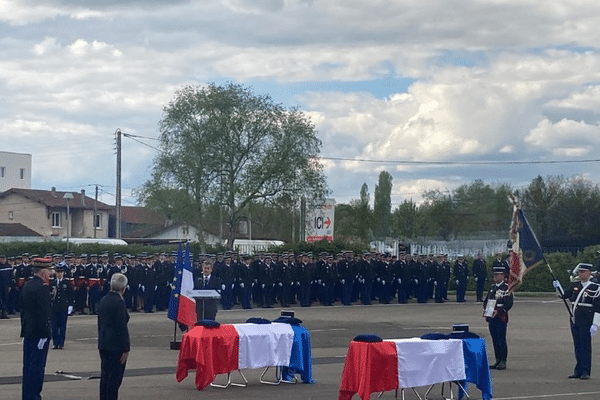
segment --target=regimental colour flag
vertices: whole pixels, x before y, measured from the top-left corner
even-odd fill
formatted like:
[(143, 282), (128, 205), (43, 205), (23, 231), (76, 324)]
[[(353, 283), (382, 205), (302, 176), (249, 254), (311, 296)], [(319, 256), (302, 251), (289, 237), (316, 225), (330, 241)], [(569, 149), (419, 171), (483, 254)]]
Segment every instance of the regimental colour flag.
[(513, 196), (510, 199), (513, 205), (513, 217), (510, 232), (510, 238), (512, 242), (512, 249), (509, 256), (510, 270), (508, 285), (508, 293), (513, 292), (521, 285), (524, 275), (531, 270), (541, 264), (544, 260), (542, 249), (525, 215), (520, 206), (519, 200)]
[(193, 290), (193, 275), (188, 242), (185, 253), (182, 253), (181, 243), (178, 248), (177, 261), (174, 273), (174, 278), (171, 287), (171, 293), (167, 317), (181, 324), (191, 327), (196, 323), (197, 319), (195, 308), (195, 300), (185, 295), (188, 291)]

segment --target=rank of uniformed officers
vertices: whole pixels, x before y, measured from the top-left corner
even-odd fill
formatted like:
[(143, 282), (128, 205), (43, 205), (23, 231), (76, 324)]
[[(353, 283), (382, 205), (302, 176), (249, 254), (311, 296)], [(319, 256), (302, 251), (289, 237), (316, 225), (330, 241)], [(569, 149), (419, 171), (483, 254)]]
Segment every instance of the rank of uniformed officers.
[[(305, 307), (315, 304), (330, 306), (338, 302), (347, 306), (357, 303), (368, 305), (375, 301), (386, 304), (391, 302), (406, 303), (412, 300), (420, 303), (448, 301), (448, 287), (451, 282), (456, 290), (456, 301), (464, 303), (468, 281), (472, 279), (477, 289), (477, 301), (483, 301), (480, 287), (485, 284), (488, 269), (483, 258), (479, 256), (471, 270), (464, 256), (460, 254), (451, 262), (446, 255), (408, 254), (401, 252), (397, 258), (388, 253), (343, 251), (337, 254), (322, 253), (318, 254), (285, 252), (281, 254), (259, 252), (253, 256), (229, 252), (210, 255), (193, 255), (194, 276), (201, 275), (203, 261), (209, 261), (213, 266), (215, 276), (220, 279), (221, 305), (224, 310), (238, 306), (244, 308), (299, 305)], [(69, 294), (59, 294), (61, 316), (72, 314), (96, 314), (99, 300), (110, 291), (109, 283), (113, 273), (121, 273), (129, 279), (124, 296), (125, 303), (131, 312), (150, 312), (167, 310), (172, 287), (177, 253), (144, 253), (133, 255), (104, 252), (100, 254), (49, 254), (63, 276), (56, 292), (69, 289)], [(24, 254), (18, 260), (0, 256), (0, 303), (3, 318), (18, 310), (19, 290), (33, 276), (29, 254)], [(506, 260), (499, 255), (493, 267), (509, 268)], [(59, 347), (64, 346), (59, 329), (59, 338), (55, 345)], [(56, 321), (66, 320), (57, 313)]]

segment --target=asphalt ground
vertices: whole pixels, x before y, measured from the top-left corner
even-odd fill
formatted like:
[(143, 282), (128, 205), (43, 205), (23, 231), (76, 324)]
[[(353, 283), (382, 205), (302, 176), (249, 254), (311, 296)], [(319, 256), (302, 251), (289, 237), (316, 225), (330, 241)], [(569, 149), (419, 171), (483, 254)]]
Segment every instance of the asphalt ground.
[[(120, 390), (120, 399), (261, 399), (310, 399), (337, 399), (344, 359), (349, 343), (357, 334), (370, 333), (386, 338), (411, 338), (430, 332), (449, 333), (454, 323), (468, 323), (471, 331), (486, 338), (489, 360), (494, 362), (493, 349), (486, 323), (482, 317), (482, 304), (475, 302), (472, 293), (464, 304), (455, 302), (419, 304), (362, 305), (323, 307), (291, 307), (311, 334), (314, 384), (284, 384), (273, 386), (259, 383), (260, 370), (243, 370), (250, 383), (246, 388), (232, 387), (225, 389), (210, 387), (198, 392), (194, 385), (194, 371), (181, 383), (176, 382), (175, 373), (178, 352), (169, 349), (174, 333), (174, 323), (167, 319), (165, 312), (150, 313), (132, 313), (129, 324), (132, 346), (124, 380)], [(493, 397), (500, 400), (519, 399), (600, 399), (600, 354), (594, 358), (591, 379), (586, 381), (566, 379), (573, 372), (574, 358), (567, 311), (563, 302), (550, 294), (546, 297), (528, 297), (517, 294), (508, 325), (509, 354), (507, 371), (492, 371)], [(49, 351), (42, 399), (93, 399), (98, 397), (100, 361), (96, 345), (97, 329), (95, 316), (77, 315), (69, 317), (65, 349)], [(8, 320), (0, 320), (0, 399), (19, 399), (21, 394), (22, 353), (19, 318), (14, 316)], [(217, 317), (220, 323), (242, 323), (249, 317), (278, 318), (281, 309), (264, 309), (219, 311)], [(481, 399), (481, 393), (471, 384), (468, 391), (471, 399)], [(430, 398), (441, 398), (439, 385), (430, 393)], [(394, 392), (386, 392), (381, 399), (394, 399)], [(415, 395), (407, 391), (405, 399), (415, 399)], [(217, 381), (224, 382), (224, 376), (218, 376)], [(417, 388), (422, 394), (426, 388)]]

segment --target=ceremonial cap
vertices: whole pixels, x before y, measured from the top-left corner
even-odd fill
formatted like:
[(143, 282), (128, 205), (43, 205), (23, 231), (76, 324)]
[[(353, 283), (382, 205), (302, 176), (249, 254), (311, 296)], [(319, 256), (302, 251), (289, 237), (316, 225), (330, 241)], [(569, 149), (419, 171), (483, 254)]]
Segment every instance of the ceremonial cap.
[(580, 263), (575, 267), (578, 268), (580, 270), (591, 270), (593, 267), (593, 265), (588, 263)]

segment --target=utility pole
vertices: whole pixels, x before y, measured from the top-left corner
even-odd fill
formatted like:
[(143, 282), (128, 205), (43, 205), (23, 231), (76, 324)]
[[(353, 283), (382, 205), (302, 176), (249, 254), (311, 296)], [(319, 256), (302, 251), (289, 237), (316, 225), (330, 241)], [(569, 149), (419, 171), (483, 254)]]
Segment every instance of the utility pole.
[(121, 140), (122, 132), (118, 127), (116, 131), (117, 149), (117, 154), (116, 177), (116, 236), (117, 240), (121, 238)]
[(95, 197), (94, 202), (93, 221), (93, 228), (94, 236), (92, 237), (96, 238), (97, 232), (97, 210), (98, 190), (98, 185), (95, 185)]

